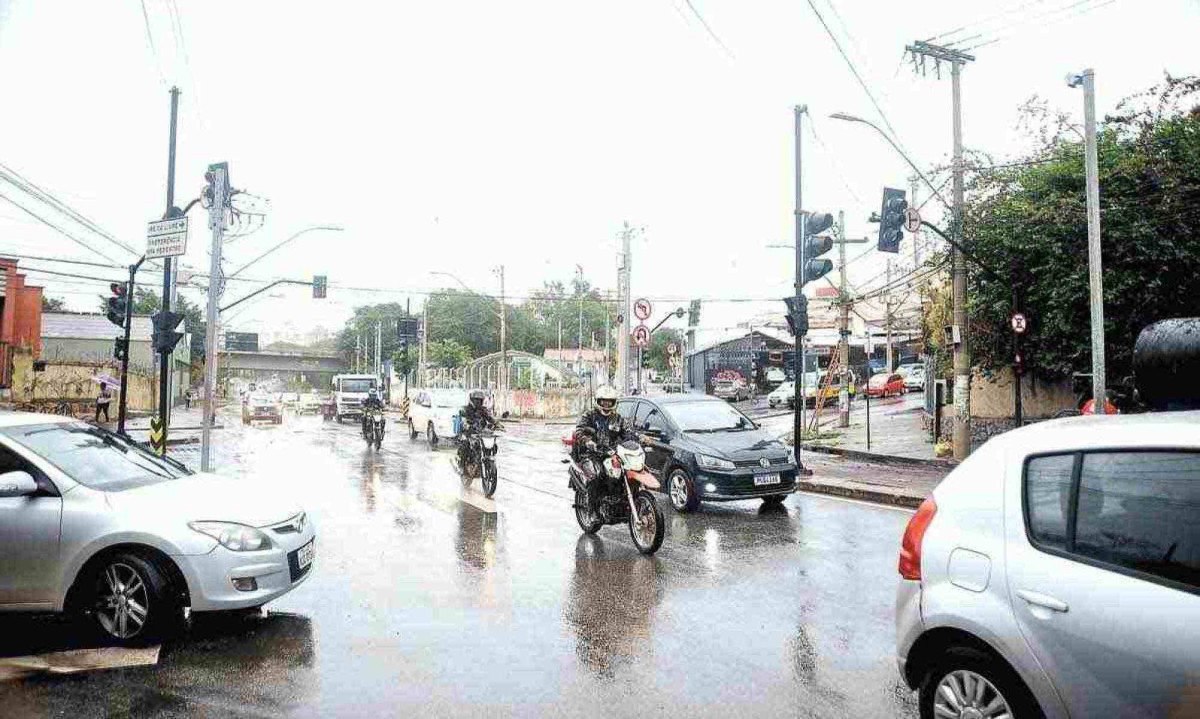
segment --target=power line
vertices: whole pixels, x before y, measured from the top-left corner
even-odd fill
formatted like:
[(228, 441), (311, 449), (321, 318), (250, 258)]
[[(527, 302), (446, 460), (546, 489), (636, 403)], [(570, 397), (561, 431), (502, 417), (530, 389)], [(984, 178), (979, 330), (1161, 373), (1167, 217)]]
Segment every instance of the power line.
[(96, 249), (66, 230), (18, 203), (11, 198), (0, 192), (0, 198), (20, 209), (43, 224), (53, 229), (60, 234), (66, 237), (82, 247), (112, 262), (117, 262), (113, 258)]
[(1056, 22), (1071, 16), (1094, 10), (1117, 0), (1105, 0), (1101, 4), (1090, 7), (1084, 7), (1098, 0), (1077, 0), (1070, 4), (1049, 9), (1044, 12), (1021, 18), (1013, 22), (960, 39), (950, 44), (964, 45), (973, 41), (980, 41), (962, 50), (968, 51), (992, 44), (1010, 36), (1002, 35), (988, 39), (988, 35), (997, 35), (1005, 31), (1035, 22), (1040, 22), (1044, 25), (1048, 18), (1080, 7), (1084, 9), (1049, 21)]
[(730, 48), (726, 45), (709, 25), (694, 5), (692, 0), (684, 0), (687, 6), (694, 16), (701, 24), (711, 39), (718, 44), (730, 59), (736, 59)]
[(19, 254), (7, 251), (0, 250), (0, 256), (29, 260), (42, 261), (104, 268), (111, 269), (126, 269), (126, 267), (121, 265), (90, 262), (79, 260), (54, 258), (48, 257)]
[(154, 61), (156, 70), (159, 76), (160, 82), (165, 88), (166, 85), (166, 79), (162, 69), (162, 64), (155, 45), (147, 10), (145, 0), (141, 0), (141, 8), (143, 16), (146, 36)]
[(972, 28), (986, 25), (994, 20), (1003, 18), (1030, 6), (1046, 2), (1046, 0), (1031, 0), (1014, 7), (1009, 8), (980, 20), (968, 22), (961, 26), (951, 30), (943, 32), (926, 39), (924, 42), (930, 43), (955, 35)]

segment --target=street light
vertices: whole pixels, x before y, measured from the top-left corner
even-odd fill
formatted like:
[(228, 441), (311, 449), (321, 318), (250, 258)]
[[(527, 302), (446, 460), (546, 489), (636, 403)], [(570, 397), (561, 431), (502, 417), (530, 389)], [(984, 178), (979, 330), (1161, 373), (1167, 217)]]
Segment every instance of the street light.
[(860, 117), (841, 112), (831, 114), (829, 118), (850, 122), (862, 123), (872, 128), (886, 139), (889, 143), (925, 183), (930, 189), (932, 193), (948, 207), (952, 205), (940, 193), (938, 189), (885, 131), (872, 122)]
[(226, 280), (233, 279), (252, 265), (304, 234), (310, 232), (320, 230), (342, 232), (343, 227), (335, 225), (320, 225), (305, 228), (297, 232), (260, 255), (226, 277)]
[[(474, 290), (458, 277), (449, 272), (439, 271), (431, 271), (430, 275), (448, 277), (452, 279), (460, 285), (469, 293), (500, 303), (498, 299), (492, 296)], [(493, 313), (500, 318), (500, 312), (497, 311)]]

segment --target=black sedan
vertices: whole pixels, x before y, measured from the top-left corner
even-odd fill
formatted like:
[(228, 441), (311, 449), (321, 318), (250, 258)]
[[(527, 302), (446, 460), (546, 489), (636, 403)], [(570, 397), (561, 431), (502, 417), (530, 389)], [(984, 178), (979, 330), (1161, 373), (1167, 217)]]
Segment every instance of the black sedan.
[(670, 396), (625, 398), (618, 402), (617, 411), (632, 424), (636, 431), (651, 438), (647, 451), (647, 467), (659, 478), (674, 508), (681, 512), (694, 511), (702, 501), (730, 501), (760, 498), (766, 504), (778, 504), (796, 489), (796, 465), (790, 449), (727, 402), (711, 396), (683, 394)]

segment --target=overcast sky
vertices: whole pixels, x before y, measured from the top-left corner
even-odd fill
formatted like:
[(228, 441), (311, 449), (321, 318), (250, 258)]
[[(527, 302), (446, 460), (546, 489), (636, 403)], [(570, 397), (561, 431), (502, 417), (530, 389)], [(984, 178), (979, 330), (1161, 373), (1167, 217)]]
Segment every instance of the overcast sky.
[[(0, 0), (0, 160), (134, 247), (144, 247), (145, 223), (164, 212), (169, 86), (182, 88), (176, 204), (198, 195), (207, 163), (227, 160), (234, 185), (270, 200), (265, 227), (225, 248), (231, 270), (305, 226), (338, 223), (344, 233), (310, 232), (246, 273), (253, 278), (330, 276), (329, 299), (311, 300), (307, 288), (282, 289), (230, 314), (228, 328), (260, 332), (281, 325), (338, 327), (355, 305), (409, 298), (419, 307), (424, 291), (453, 284), (430, 273), (449, 270), (480, 291), (499, 292), (493, 266), (506, 265), (508, 295), (522, 297), (548, 279), (569, 279), (578, 263), (600, 287), (615, 289), (617, 234), (624, 220), (646, 229), (634, 247), (634, 292), (669, 310), (678, 298), (766, 298), (790, 292), (790, 252), (764, 246), (791, 241), (793, 192), (792, 106), (807, 103), (816, 135), (805, 135), (805, 209), (846, 213), (850, 237), (866, 235), (883, 186), (907, 187), (908, 168), (870, 128), (827, 119), (836, 110), (881, 120), (806, 0), (691, 0), (717, 41), (682, 0), (455, 2), (309, 2)], [(926, 166), (945, 160), (950, 150), (950, 82), (900, 64), (905, 43), (971, 25), (950, 39), (994, 39), (963, 72), (963, 120), (966, 145), (1006, 159), (1033, 146), (1015, 127), (1019, 105), (1035, 94), (1079, 116), (1082, 96), (1063, 82), (1067, 71), (1096, 68), (1098, 112), (1172, 74), (1198, 72), (1199, 0), (1038, 0), (893, 2), (813, 0), (918, 163)], [(0, 251), (107, 261), (0, 200)], [(123, 265), (136, 258), (1, 182), (0, 190)], [(703, 325), (721, 329), (778, 306), (714, 302), (705, 304)], [(98, 283), (73, 284), (30, 274), (74, 309), (93, 310)], [(209, 236), (196, 210), (185, 263), (207, 271)], [(865, 288), (880, 284), (883, 260), (872, 254), (851, 264), (851, 281)], [(230, 282), (226, 302), (257, 287)], [(80, 273), (119, 278), (121, 271), (75, 267)], [(64, 270), (64, 266), (25, 260), (26, 265)], [(899, 262), (912, 262), (907, 239)]]

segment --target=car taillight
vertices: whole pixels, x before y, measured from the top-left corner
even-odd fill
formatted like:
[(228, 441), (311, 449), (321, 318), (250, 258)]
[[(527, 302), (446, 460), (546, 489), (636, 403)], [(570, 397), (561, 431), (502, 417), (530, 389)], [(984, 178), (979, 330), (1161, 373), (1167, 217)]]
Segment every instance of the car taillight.
[(937, 507), (933, 498), (929, 497), (922, 502), (917, 511), (910, 520), (903, 536), (899, 562), (899, 573), (904, 579), (915, 580), (921, 580), (921, 559), (923, 538), (925, 533), (936, 513)]

